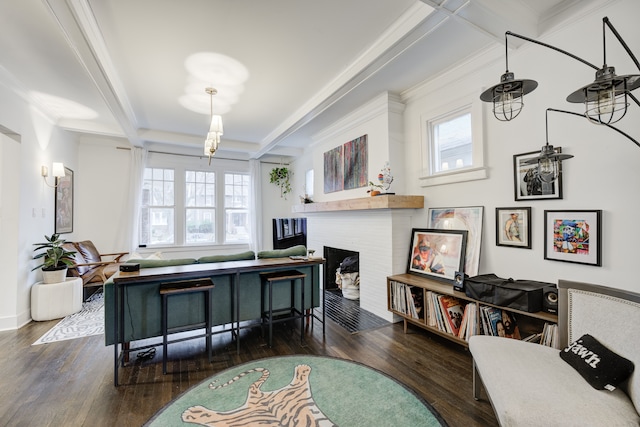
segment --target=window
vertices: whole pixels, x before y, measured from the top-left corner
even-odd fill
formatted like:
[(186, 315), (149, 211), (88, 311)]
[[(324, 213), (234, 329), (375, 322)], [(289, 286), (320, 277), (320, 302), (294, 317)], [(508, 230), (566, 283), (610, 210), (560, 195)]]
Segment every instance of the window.
[(234, 173), (225, 173), (225, 242), (248, 242), (250, 237), (249, 234), (249, 217), (248, 213), (249, 201), (249, 187), (250, 189), (249, 175)]
[[(422, 154), (423, 166), (420, 178), (422, 187), (487, 178), (487, 173), (484, 167), (482, 129), (482, 106), (479, 101), (469, 105), (462, 105), (461, 100), (443, 107), (439, 107), (431, 113), (423, 115), (423, 123), (424, 149)], [(448, 112), (442, 115), (443, 110)]]
[(185, 184), (185, 202), (186, 238), (185, 240), (187, 244), (202, 243), (215, 243), (216, 239), (215, 228), (215, 172), (191, 171), (186, 171)]
[(144, 244), (175, 244), (174, 224), (175, 214), (174, 189), (174, 173), (173, 169), (146, 168), (143, 182), (140, 233), (141, 231), (140, 241)]
[(250, 224), (249, 209), (251, 185), (248, 165), (237, 161), (219, 162), (214, 166), (200, 165), (191, 157), (185, 158), (157, 154), (149, 157), (149, 167), (145, 168), (144, 174), (140, 223), (140, 244), (151, 246), (192, 246), (234, 244), (248, 244), (250, 240)]
[(435, 172), (444, 172), (471, 166), (473, 161), (472, 156), (472, 147), (471, 114), (465, 111), (461, 114), (455, 114), (434, 122), (430, 123), (431, 130), (432, 164), (432, 170)]

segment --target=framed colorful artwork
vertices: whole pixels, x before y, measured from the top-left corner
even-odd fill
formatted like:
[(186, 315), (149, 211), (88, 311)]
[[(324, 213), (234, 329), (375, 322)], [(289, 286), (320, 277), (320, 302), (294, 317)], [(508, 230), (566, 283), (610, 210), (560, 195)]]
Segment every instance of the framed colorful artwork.
[(468, 232), (464, 230), (414, 229), (412, 230), (408, 269), (409, 273), (418, 275), (427, 276), (434, 279), (454, 283), (455, 272), (462, 271), (464, 266), (467, 237)]
[(544, 259), (597, 266), (602, 266), (601, 222), (602, 210), (544, 210)]
[(519, 248), (531, 249), (531, 207), (521, 207), (519, 208), (496, 208), (496, 246), (509, 246)]

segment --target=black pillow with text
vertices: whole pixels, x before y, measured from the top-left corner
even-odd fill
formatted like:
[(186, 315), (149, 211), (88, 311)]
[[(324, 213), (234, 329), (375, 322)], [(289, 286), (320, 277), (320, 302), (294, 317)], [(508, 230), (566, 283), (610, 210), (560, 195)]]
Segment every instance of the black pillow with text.
[(613, 391), (617, 386), (631, 375), (634, 369), (633, 362), (617, 354), (610, 350), (589, 334), (585, 334), (566, 348), (560, 351), (560, 357), (576, 370), (590, 385), (596, 389)]

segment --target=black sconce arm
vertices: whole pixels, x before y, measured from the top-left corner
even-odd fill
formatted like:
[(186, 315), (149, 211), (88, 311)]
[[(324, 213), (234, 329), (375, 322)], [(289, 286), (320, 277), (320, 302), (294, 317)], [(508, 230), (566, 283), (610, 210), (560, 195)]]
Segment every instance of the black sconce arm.
[[(507, 42), (507, 36), (511, 35), (511, 36), (519, 38), (548, 48), (553, 50), (564, 54), (572, 58), (581, 62), (597, 71), (599, 67), (571, 53), (564, 50), (540, 41), (509, 31), (505, 32), (505, 47), (508, 51)], [(506, 57), (506, 68), (508, 71), (508, 52)]]
[[(640, 143), (629, 135), (623, 131), (611, 125), (606, 123), (601, 123), (604, 125), (608, 127), (621, 134), (630, 140), (639, 147), (640, 147)], [(550, 111), (568, 114), (577, 116), (585, 118), (586, 116), (587, 115), (574, 112), (563, 110), (556, 109), (552, 108), (547, 108), (547, 112)], [(547, 127), (547, 144), (548, 142), (548, 125)]]

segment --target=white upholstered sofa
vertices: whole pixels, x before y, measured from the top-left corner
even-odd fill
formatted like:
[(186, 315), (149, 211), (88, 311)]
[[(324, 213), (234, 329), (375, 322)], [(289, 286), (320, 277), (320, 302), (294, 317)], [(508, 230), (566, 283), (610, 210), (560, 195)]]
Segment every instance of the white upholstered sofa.
[(558, 284), (559, 294), (559, 318), (560, 348), (563, 349), (586, 334), (591, 335), (611, 351), (633, 362), (635, 369), (629, 378), (612, 391), (596, 389), (568, 363), (560, 357), (561, 350), (512, 339), (488, 336), (474, 336), (470, 338), (469, 347), (474, 359), (474, 398), (479, 399), (481, 390), (480, 378), (501, 426), (640, 426), (640, 294), (584, 283), (560, 280)]

